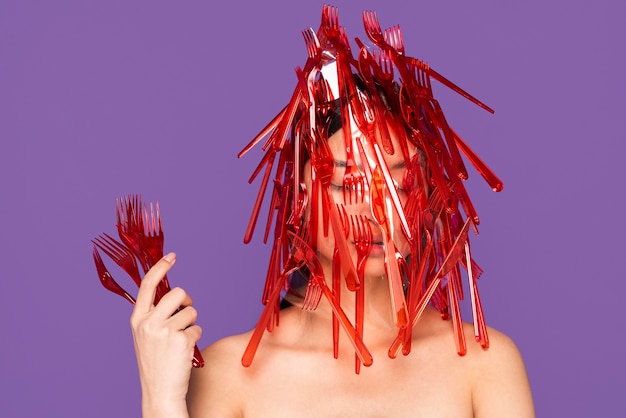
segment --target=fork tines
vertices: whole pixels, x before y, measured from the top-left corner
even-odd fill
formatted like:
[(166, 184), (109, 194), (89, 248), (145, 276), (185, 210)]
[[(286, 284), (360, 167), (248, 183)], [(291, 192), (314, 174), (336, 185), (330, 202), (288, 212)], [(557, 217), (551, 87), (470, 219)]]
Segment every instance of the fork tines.
[(401, 30), (399, 25), (397, 25), (384, 30), (384, 38), (387, 43), (391, 46), (400, 54), (404, 55), (404, 45)]
[(120, 228), (125, 231), (131, 230), (143, 232), (144, 226), (142, 213), (143, 203), (141, 195), (128, 195), (128, 196), (116, 199), (116, 211), (118, 228)]
[(373, 54), (380, 70), (380, 73), (377, 73), (380, 77), (386, 80), (389, 80), (393, 78), (393, 63), (390, 55), (388, 51), (380, 50), (374, 50)]
[(158, 202), (154, 205), (151, 201), (149, 207), (150, 208), (149, 213), (147, 205), (144, 205), (143, 211), (144, 213), (144, 220), (145, 234), (151, 237), (163, 234), (162, 233), (162, 226), (160, 214), (160, 210)]
[(323, 7), (322, 16), (322, 26), (334, 29), (338, 29), (339, 24), (338, 11), (337, 7), (325, 4)]
[(121, 247), (125, 248), (125, 246), (121, 243), (106, 233), (104, 233), (92, 240), (92, 244), (93, 243), (112, 259), (119, 259), (125, 255), (124, 251)]
[(125, 271), (133, 280), (138, 287), (141, 285), (141, 279), (135, 257), (130, 249), (125, 245), (109, 235), (104, 233), (92, 240), (92, 243), (101, 250)]
[(315, 310), (319, 304), (323, 293), (319, 280), (324, 280), (318, 276), (324, 272), (319, 271), (319, 265), (316, 264), (315, 253), (308, 244), (308, 229), (304, 229), (299, 236), (290, 232), (292, 239), (292, 248), (297, 262), (301, 261), (309, 268), (310, 276), (305, 291), (302, 308), (306, 310)]
[(367, 36), (376, 44), (377, 44), (384, 40), (382, 31), (377, 16), (376, 11), (363, 11), (363, 21)]
[(322, 289), (320, 284), (313, 277), (310, 278), (305, 291), (305, 295), (303, 300), (302, 309), (307, 310), (316, 310), (321, 300), (322, 294)]
[(315, 57), (319, 51), (320, 45), (318, 38), (313, 29), (309, 27), (302, 32), (305, 42), (309, 58)]

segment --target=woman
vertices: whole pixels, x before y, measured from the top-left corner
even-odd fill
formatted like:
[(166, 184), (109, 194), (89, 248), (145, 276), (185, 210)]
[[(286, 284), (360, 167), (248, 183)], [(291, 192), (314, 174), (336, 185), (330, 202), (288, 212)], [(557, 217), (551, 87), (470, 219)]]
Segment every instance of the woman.
[[(522, 359), (512, 340), (485, 325), (475, 281), (480, 271), (469, 250), (468, 230), (479, 222), (461, 180), (467, 178), (458, 147), (497, 191), (502, 184), (449, 127), (430, 89), (430, 77), (435, 77), (477, 102), (416, 59), (405, 55), (398, 27), (380, 32), (374, 13), (364, 13), (365, 30), (374, 45), (369, 47), (357, 39), (358, 52), (355, 57), (334, 8), (325, 5), (319, 32), (304, 31), (309, 58), (303, 68), (297, 70), (298, 83), (290, 103), (244, 151), (266, 137), (266, 155), (254, 175), (266, 170), (245, 240), (250, 240), (270, 175), (276, 167), (266, 237), (274, 217), (274, 240), (264, 295), (265, 309), (254, 331), (219, 341), (203, 351), (206, 367), (191, 371), (194, 345), (201, 336), (190, 296), (180, 289), (174, 289), (153, 306), (156, 285), (176, 262), (172, 252), (156, 264), (144, 278), (131, 319), (142, 386), (144, 416), (204, 416), (208, 417), (271, 416), (480, 416), (534, 416), (532, 400)], [(459, 309), (462, 276), (467, 278), (475, 325), (462, 323)], [(279, 311), (280, 298), (287, 307)], [(473, 337), (479, 344), (465, 342)]]

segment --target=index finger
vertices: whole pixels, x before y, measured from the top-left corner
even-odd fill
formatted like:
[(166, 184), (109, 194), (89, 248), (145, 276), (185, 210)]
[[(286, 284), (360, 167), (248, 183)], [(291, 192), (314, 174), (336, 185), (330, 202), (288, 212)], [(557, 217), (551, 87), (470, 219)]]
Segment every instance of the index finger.
[(142, 281), (139, 290), (136, 301), (135, 309), (140, 312), (148, 312), (152, 307), (155, 297), (157, 287), (163, 278), (175, 263), (176, 259), (176, 254), (172, 252), (166, 255), (160, 260), (147, 272)]

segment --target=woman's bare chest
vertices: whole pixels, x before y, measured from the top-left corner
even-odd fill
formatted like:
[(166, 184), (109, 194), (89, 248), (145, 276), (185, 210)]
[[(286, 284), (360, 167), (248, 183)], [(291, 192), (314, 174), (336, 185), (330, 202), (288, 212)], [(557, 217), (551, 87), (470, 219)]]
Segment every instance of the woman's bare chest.
[[(463, 374), (428, 366), (419, 368), (415, 365), (402, 359), (387, 360), (368, 368), (362, 368), (360, 375), (355, 375), (353, 369), (342, 370), (345, 365), (320, 364), (317, 368), (311, 368), (304, 364), (300, 364), (298, 369), (278, 369), (262, 377), (263, 381), (255, 381), (254, 389), (246, 399), (243, 410), (246, 417), (440, 417), (469, 417), (473, 416), (472, 407), (471, 386)], [(399, 364), (387, 363), (398, 360)]]

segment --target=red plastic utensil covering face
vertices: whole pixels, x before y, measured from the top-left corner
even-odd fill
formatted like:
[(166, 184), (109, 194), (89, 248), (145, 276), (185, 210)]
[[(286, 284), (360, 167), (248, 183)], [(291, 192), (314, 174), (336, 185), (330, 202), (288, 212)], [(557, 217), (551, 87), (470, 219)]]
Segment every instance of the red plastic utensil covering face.
[[(240, 153), (239, 157), (263, 140), (264, 157), (250, 179), (250, 184), (265, 169), (244, 242), (251, 240), (271, 175), (275, 172), (264, 241), (268, 241), (273, 224), (273, 244), (263, 297), (265, 308), (242, 359), (243, 366), (250, 366), (264, 330), (270, 331), (278, 324), (280, 295), (297, 291), (293, 271), (305, 266), (309, 281), (303, 303), (303, 309), (315, 309), (322, 297), (327, 299), (333, 311), (334, 352), (337, 357), (337, 326), (341, 323), (356, 351), (356, 372), (372, 363), (371, 355), (362, 340), (364, 265), (377, 241), (383, 242), (386, 274), (398, 335), (390, 344), (389, 356), (393, 358), (401, 351), (406, 355), (410, 352), (412, 330), (429, 303), (452, 322), (459, 355), (466, 354), (466, 344), (462, 330), (459, 301), (463, 299), (461, 276), (468, 279), (476, 340), (484, 347), (488, 347), (488, 338), (477, 286), (481, 270), (471, 257), (468, 234), (470, 226), (477, 234), (478, 217), (462, 182), (468, 177), (461, 155), (465, 156), (494, 191), (502, 191), (502, 182), (456, 133), (448, 124), (431, 88), (432, 78), (492, 113), (491, 109), (436, 72), (421, 60), (406, 55), (399, 25), (382, 31), (375, 12), (363, 12), (365, 32), (373, 46), (354, 38), (358, 49), (353, 53), (345, 29), (339, 25), (337, 9), (331, 6), (323, 6), (321, 25), (317, 32), (307, 28), (303, 33), (308, 54), (305, 66), (296, 69), (297, 83), (290, 102)], [(333, 234), (332, 277), (325, 277), (320, 265), (321, 241)], [(370, 204), (372, 220), (380, 226), (375, 238), (368, 223), (346, 210), (351, 204)], [(354, 294), (356, 310), (354, 325), (341, 308), (340, 287)], [(329, 146), (329, 138), (340, 129), (344, 139), (343, 162), (338, 163)], [(310, 179), (309, 191), (303, 183), (305, 177)], [(397, 179), (398, 166), (403, 176)], [(343, 170), (343, 180), (336, 177)]]

